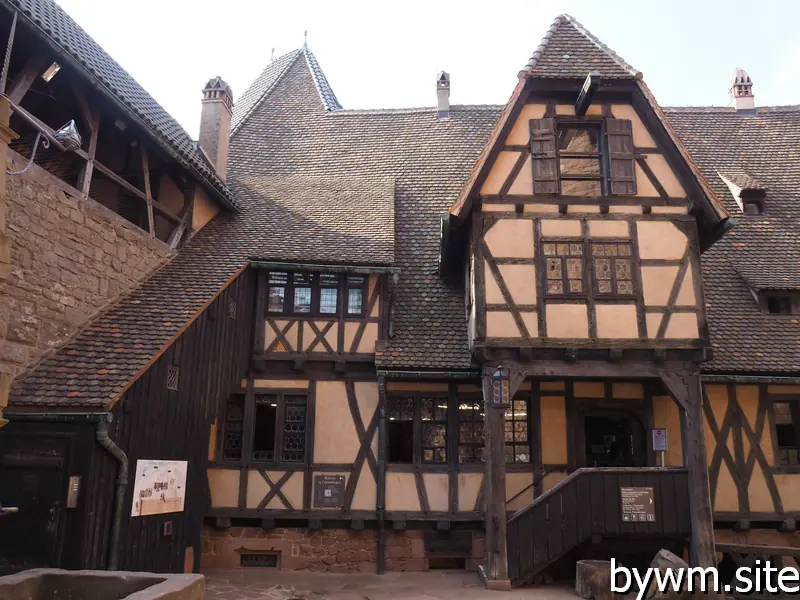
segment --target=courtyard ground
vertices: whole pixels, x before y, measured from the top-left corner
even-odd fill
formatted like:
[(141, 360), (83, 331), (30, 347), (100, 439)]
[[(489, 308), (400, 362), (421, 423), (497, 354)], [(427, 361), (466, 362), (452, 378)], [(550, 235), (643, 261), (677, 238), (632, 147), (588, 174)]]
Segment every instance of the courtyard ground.
[(536, 586), (508, 592), (493, 592), (485, 590), (476, 573), (460, 572), (394, 572), (383, 575), (280, 572), (256, 569), (251, 570), (243, 569), (234, 571), (206, 571), (206, 600), (321, 600), (325, 599), (336, 600), (449, 600), (573, 600), (578, 599), (573, 590), (565, 586)]

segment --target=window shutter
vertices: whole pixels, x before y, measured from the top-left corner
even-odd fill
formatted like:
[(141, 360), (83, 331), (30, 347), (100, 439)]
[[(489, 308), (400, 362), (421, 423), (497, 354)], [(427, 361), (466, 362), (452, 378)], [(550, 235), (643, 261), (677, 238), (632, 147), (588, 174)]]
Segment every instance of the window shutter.
[(631, 120), (608, 118), (606, 122), (606, 133), (608, 145), (610, 172), (610, 195), (630, 195), (636, 193), (636, 187), (634, 153), (634, 149), (632, 137), (632, 124)]
[(559, 186), (556, 149), (555, 122), (553, 118), (542, 118), (530, 120), (531, 140), (531, 150), (533, 174), (533, 194), (558, 194)]

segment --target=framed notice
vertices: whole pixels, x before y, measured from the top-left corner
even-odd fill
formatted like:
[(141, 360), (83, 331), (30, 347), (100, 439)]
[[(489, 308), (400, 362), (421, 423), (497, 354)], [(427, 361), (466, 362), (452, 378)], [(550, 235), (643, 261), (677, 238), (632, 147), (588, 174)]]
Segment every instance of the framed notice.
[(342, 507), (344, 503), (345, 479), (345, 475), (314, 475), (314, 506), (319, 507)]
[(656, 517), (653, 487), (621, 487), (621, 516), (623, 522), (656, 522)]
[(184, 508), (187, 470), (188, 465), (186, 461), (146, 460), (137, 460), (131, 517), (136, 517), (177, 512), (182, 512)]
[(667, 428), (653, 428), (652, 431), (652, 438), (653, 450), (657, 452), (665, 452), (668, 450), (667, 433)]

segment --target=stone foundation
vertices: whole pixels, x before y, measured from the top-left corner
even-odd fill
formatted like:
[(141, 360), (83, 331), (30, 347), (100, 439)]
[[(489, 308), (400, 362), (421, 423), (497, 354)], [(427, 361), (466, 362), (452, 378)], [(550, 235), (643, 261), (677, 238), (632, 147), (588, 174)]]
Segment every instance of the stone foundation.
[[(376, 573), (376, 532), (339, 529), (315, 530), (296, 528), (281, 528), (265, 531), (257, 527), (235, 527), (225, 530), (203, 527), (203, 551), (201, 557), (201, 569), (236, 569), (241, 568), (241, 554), (279, 553), (279, 569), (285, 571), (306, 571), (344, 573)], [(387, 532), (385, 570), (390, 571), (428, 571), (430, 554), (426, 553), (423, 532), (418, 531)], [(484, 555), (484, 533), (472, 532), (472, 555), (465, 558), (465, 569), (476, 570)]]

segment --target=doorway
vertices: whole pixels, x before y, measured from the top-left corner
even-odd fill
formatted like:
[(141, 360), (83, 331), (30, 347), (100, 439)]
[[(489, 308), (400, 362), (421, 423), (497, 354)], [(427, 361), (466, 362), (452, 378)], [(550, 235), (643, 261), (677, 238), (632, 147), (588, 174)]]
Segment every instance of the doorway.
[(585, 466), (590, 467), (647, 467), (648, 461), (644, 429), (639, 419), (634, 415), (621, 411), (604, 411), (586, 415), (584, 423), (585, 449)]

